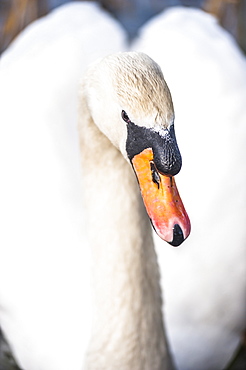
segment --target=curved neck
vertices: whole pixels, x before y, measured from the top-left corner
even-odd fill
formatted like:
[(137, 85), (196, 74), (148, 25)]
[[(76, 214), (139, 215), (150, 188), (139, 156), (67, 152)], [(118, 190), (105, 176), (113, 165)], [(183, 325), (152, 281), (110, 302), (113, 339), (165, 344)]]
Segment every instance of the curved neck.
[(94, 304), (95, 308), (92, 335), (87, 357), (86, 369), (104, 369), (111, 370), (120, 369), (149, 370), (172, 369), (163, 328), (161, 295), (159, 283), (159, 272), (148, 218), (144, 209), (133, 170), (120, 153), (98, 129), (91, 118), (85, 99), (81, 98), (79, 129), (83, 170), (85, 174), (85, 201), (89, 242), (92, 250), (92, 273)]

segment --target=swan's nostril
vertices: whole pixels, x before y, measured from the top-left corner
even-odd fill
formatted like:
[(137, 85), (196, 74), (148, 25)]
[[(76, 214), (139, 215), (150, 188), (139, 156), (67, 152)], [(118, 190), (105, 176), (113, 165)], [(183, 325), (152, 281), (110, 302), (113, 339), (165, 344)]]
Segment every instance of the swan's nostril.
[(172, 242), (168, 242), (173, 246), (178, 246), (184, 241), (184, 237), (183, 232), (181, 228), (178, 224), (175, 224), (173, 228), (173, 238)]

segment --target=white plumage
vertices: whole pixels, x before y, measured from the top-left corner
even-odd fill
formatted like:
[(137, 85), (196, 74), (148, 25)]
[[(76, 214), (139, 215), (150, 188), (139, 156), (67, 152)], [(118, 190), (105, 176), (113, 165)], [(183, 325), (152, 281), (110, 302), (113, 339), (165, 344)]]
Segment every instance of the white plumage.
[(155, 238), (163, 280), (162, 286), (164, 295), (166, 328), (178, 369), (187, 370), (193, 369), (202, 370), (224, 368), (239, 344), (245, 323), (246, 255), (246, 239), (245, 220), (246, 198), (245, 185), (246, 177), (245, 164), (246, 154), (245, 147), (246, 125), (246, 61), (232, 37), (220, 27), (214, 17), (195, 9), (174, 7), (156, 17), (144, 26), (133, 48), (147, 52), (161, 67), (173, 97), (176, 120), (176, 133), (183, 159), (183, 166), (177, 180), (185, 204), (191, 219), (192, 231), (185, 244), (177, 250), (163, 247)]
[[(59, 9), (28, 27), (6, 52), (1, 61), (0, 89), (1, 115), (1, 217), (0, 322), (19, 362), (27, 370), (79, 370), (82, 365), (91, 329), (91, 310), (88, 287), (90, 251), (82, 248), (84, 215), (82, 211), (80, 161), (77, 128), (77, 93), (79, 81), (88, 64), (98, 57), (126, 48), (124, 31), (94, 4), (77, 4), (73, 3)], [(159, 63), (172, 93), (176, 115), (176, 132), (183, 159), (183, 167), (177, 181), (192, 223), (192, 234), (182, 247), (175, 249), (156, 241), (163, 280), (162, 284), (165, 304), (164, 316), (172, 352), (179, 370), (221, 370), (235, 352), (245, 321), (245, 239), (246, 200), (245, 141), (246, 132), (245, 119), (246, 75), (245, 60), (231, 38), (218, 26), (213, 18), (198, 10), (174, 8), (152, 20), (143, 30), (135, 48), (145, 51)]]
[[(19, 363), (24, 369), (63, 370), (81, 368), (90, 332), (90, 307), (85, 306), (85, 297), (88, 290), (88, 269), (89, 265), (85, 250), (80, 248), (83, 235), (83, 216), (81, 202), (81, 172), (77, 126), (78, 87), (81, 77), (88, 64), (98, 57), (121, 50), (124, 46), (124, 35), (119, 25), (95, 4), (83, 3), (72, 3), (56, 10), (46, 17), (31, 24), (9, 48), (1, 59), (0, 103), (1, 107), (1, 203), (1, 231), (0, 306), (0, 321)], [(87, 320), (80, 314), (86, 311)], [(85, 295), (81, 294), (84, 289)]]

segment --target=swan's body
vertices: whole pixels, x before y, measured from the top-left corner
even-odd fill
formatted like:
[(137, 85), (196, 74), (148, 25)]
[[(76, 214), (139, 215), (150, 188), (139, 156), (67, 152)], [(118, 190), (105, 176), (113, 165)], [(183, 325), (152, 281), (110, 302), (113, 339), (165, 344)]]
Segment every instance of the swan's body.
[[(86, 246), (82, 249), (84, 238), (84, 216), (82, 211), (81, 170), (77, 124), (78, 87), (80, 78), (88, 64), (95, 59), (108, 53), (121, 50), (124, 46), (124, 34), (115, 22), (105, 14), (94, 4), (69, 4), (31, 25), (7, 51), (1, 60), (1, 169), (3, 177), (1, 184), (1, 215), (2, 231), (1, 235), (0, 302), (0, 322), (19, 364), (25, 369), (60, 370), (81, 370), (83, 360), (90, 336), (91, 312), (88, 296), (88, 258)], [(98, 31), (103, 38), (96, 42)], [(86, 295), (80, 294), (83, 289)], [(94, 36), (95, 42), (90, 43)]]
[[(1, 184), (1, 206), (2, 216), (0, 287), (0, 323), (19, 362), (25, 370), (80, 370), (87, 350), (91, 348), (86, 363), (113, 361), (109, 351), (98, 358), (98, 351), (102, 353), (110, 333), (109, 316), (117, 315), (119, 323), (125, 323), (127, 311), (120, 309), (125, 300), (102, 306), (102, 321), (98, 320), (91, 329), (92, 306), (88, 287), (90, 250), (86, 243), (84, 222), (87, 217), (83, 212), (81, 173), (77, 130), (76, 107), (78, 81), (88, 64), (99, 56), (124, 49), (124, 34), (117, 24), (91, 4), (69, 4), (55, 14), (33, 24), (6, 53), (1, 63), (2, 113), (3, 123), (0, 148), (3, 165), (4, 180)], [(174, 96), (178, 136), (184, 159), (184, 166), (178, 178), (193, 225), (191, 240), (178, 250), (162, 244), (158, 250), (162, 271), (168, 330), (174, 356), (180, 370), (221, 369), (232, 355), (239, 341), (244, 318), (243, 309), (245, 197), (244, 154), (245, 129), (242, 123), (244, 118), (239, 107), (244, 111), (244, 61), (230, 41), (223, 35), (222, 46), (234, 56), (235, 68), (225, 65), (232, 77), (230, 95), (222, 99), (224, 90), (224, 58), (219, 68), (210, 58), (211, 74), (214, 70), (222, 72), (215, 89), (201, 68), (196, 72), (202, 81), (187, 76), (186, 70), (194, 72), (196, 61), (205, 58), (190, 33), (186, 64), (182, 56), (172, 57), (184, 44), (178, 33), (181, 19), (176, 23), (168, 22), (169, 31), (159, 35), (163, 47), (145, 44), (146, 49), (161, 65)], [(95, 240), (98, 270), (104, 271), (105, 281), (110, 285), (109, 294), (120, 286), (128, 285), (128, 278), (140, 285), (146, 283), (143, 277), (144, 268), (157, 269), (155, 255), (149, 235), (143, 238), (151, 247), (143, 250), (144, 262), (148, 254), (151, 264), (139, 264), (140, 269), (132, 269), (131, 249), (126, 252), (126, 265), (121, 265), (122, 241), (129, 227), (129, 239), (134, 233), (128, 222), (135, 225), (135, 239), (141, 233), (139, 221), (147, 234), (149, 226), (139, 204), (139, 213), (131, 214), (132, 220), (115, 218), (116, 249), (111, 252), (109, 243), (104, 242), (105, 248), (96, 245), (112, 234), (112, 226), (104, 227), (105, 234), (98, 234)], [(156, 330), (156, 322), (151, 330), (162, 340), (158, 343), (150, 337), (149, 354), (158, 353), (155, 364), (156, 369), (165, 357), (165, 342), (159, 310), (160, 306), (158, 280), (158, 273), (152, 276), (154, 301), (160, 330)], [(125, 184), (117, 194), (115, 208), (128, 213), (127, 190), (135, 184), (129, 165), (111, 145), (109, 161), (119, 160)], [(220, 172), (214, 167), (210, 168), (214, 192), (204, 185), (204, 167), (215, 158), (203, 143), (205, 135), (212, 145), (219, 147)], [(94, 191), (91, 197), (96, 208), (94, 213), (106, 224), (108, 219), (98, 202), (107, 203), (113, 199), (102, 198)], [(143, 368), (138, 343), (127, 366), (134, 370)], [(134, 343), (141, 319), (137, 315), (124, 332)], [(109, 166), (109, 188), (112, 195), (116, 191), (113, 184), (120, 175)], [(200, 88), (202, 82), (211, 92), (211, 101), (205, 108), (199, 103), (209, 98)], [(128, 361), (125, 345), (118, 354), (113, 345), (111, 349), (120, 360)], [(104, 302), (99, 276), (95, 275), (95, 288), (99, 293), (96, 297)], [(192, 34), (201, 36), (207, 27), (198, 16), (200, 31)], [(191, 68), (188, 51), (198, 48)], [(228, 161), (236, 171), (228, 181)], [(100, 171), (86, 180), (94, 186), (95, 176), (103, 177)], [(233, 224), (234, 230), (223, 239), (224, 229), (230, 229)], [(222, 108), (229, 107), (228, 102), (236, 109), (227, 113)], [(101, 335), (94, 335), (95, 341), (89, 341), (91, 330)], [(132, 204), (138, 204), (138, 196), (133, 192)], [(140, 295), (133, 312), (139, 313)], [(227, 192), (234, 188), (233, 197), (228, 201)], [(135, 285), (129, 284), (134, 289), (126, 290), (128, 297), (133, 294)], [(228, 114), (235, 129), (229, 131)], [(142, 307), (145, 313), (145, 304), (151, 296), (147, 294)], [(160, 54), (155, 54), (157, 49), (164, 53), (166, 64)], [(136, 255), (139, 256), (140, 246), (136, 241)], [(227, 144), (232, 148), (233, 155), (228, 155)], [(207, 135), (213, 121), (213, 135)], [(120, 342), (116, 332), (114, 345)], [(148, 343), (146, 336), (142, 343), (146, 347)], [(225, 283), (230, 269), (230, 281)], [(228, 126), (226, 130), (221, 130), (223, 124)], [(240, 91), (237, 84), (241, 81), (242, 86)], [(219, 294), (226, 284), (227, 290)], [(109, 43), (102, 41), (103, 34)], [(193, 14), (195, 20), (200, 12)], [(174, 61), (178, 63), (174, 71)]]
[(246, 318), (245, 296), (246, 290), (246, 194), (245, 190), (246, 176), (245, 164), (246, 160), (246, 61), (230, 35), (221, 29), (214, 18), (201, 11), (183, 8), (172, 8), (155, 18), (146, 25), (134, 47), (147, 53), (159, 63), (163, 70), (165, 78), (171, 90), (175, 105), (176, 131), (183, 158), (183, 167), (177, 182), (182, 189), (182, 195), (192, 221), (192, 232), (184, 247), (177, 250), (165, 248), (155, 239), (163, 280), (162, 286), (165, 304), (165, 316), (168, 335), (178, 368), (184, 370), (216, 370), (224, 368), (235, 351), (240, 341)]
[[(5, 102), (2, 111), (3, 121), (1, 145), (4, 177), (1, 192), (3, 234), (1, 233), (3, 251), (0, 292), (0, 323), (20, 365), (25, 370), (45, 370), (80, 369), (84, 363), (85, 369), (126, 370), (172, 370), (164, 331), (159, 273), (150, 224), (141, 199), (132, 165), (137, 175), (139, 163), (146, 163), (149, 183), (163, 196), (162, 180), (168, 182), (167, 194), (176, 188), (172, 176), (180, 170), (181, 161), (173, 130), (173, 107), (170, 94), (159, 67), (145, 54), (122, 53), (97, 63), (84, 75), (80, 98), (79, 125), (82, 159), (82, 181), (80, 181), (80, 166), (76, 128), (76, 110), (78, 83), (92, 54), (104, 55), (104, 50), (87, 50), (89, 57), (85, 59), (84, 45), (94, 26), (81, 33), (76, 27), (87, 15), (96, 17), (97, 31), (109, 37), (108, 33), (114, 33), (110, 51), (124, 47), (122, 33), (108, 16), (98, 14), (98, 7), (71, 5), (44, 21), (40, 21), (9, 50), (3, 59), (1, 69), (2, 102)], [(189, 234), (179, 197), (173, 203), (178, 212), (173, 221), (168, 216), (168, 226), (160, 223), (159, 213), (151, 219), (160, 235), (177, 246)], [(145, 135), (146, 146), (136, 146), (143, 131)], [(72, 15), (72, 8), (77, 14), (70, 19), (74, 27), (70, 30), (66, 22)], [(163, 144), (168, 139), (167, 161), (163, 162), (166, 157)], [(58, 30), (58, 19), (64, 24), (64, 30)], [(160, 167), (169, 176), (157, 175)], [(90, 280), (90, 251), (93, 272)], [(40, 44), (35, 44), (40, 32), (42, 37)], [(151, 99), (144, 96), (152, 89)], [(127, 111), (133, 121), (130, 121), (123, 109)], [(158, 136), (160, 145), (152, 140)], [(17, 54), (25, 48), (24, 56)], [(174, 221), (178, 231), (171, 226)]]

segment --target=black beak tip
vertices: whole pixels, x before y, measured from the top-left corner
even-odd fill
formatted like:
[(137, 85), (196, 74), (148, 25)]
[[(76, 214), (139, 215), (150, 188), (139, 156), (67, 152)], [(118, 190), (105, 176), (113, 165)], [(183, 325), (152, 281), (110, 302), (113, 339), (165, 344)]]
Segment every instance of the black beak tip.
[(181, 227), (177, 224), (175, 224), (173, 228), (173, 238), (172, 242), (169, 242), (170, 245), (175, 246), (175, 247), (180, 245), (184, 241), (184, 237)]

